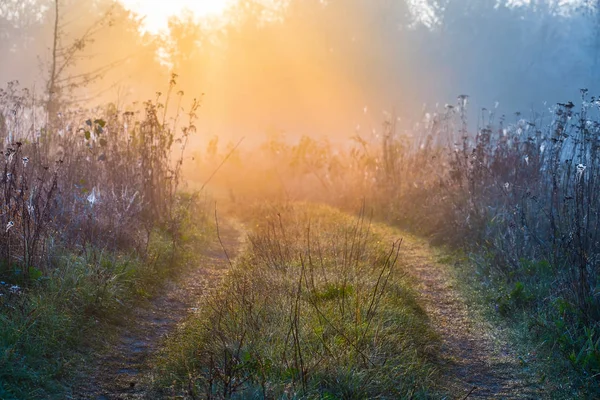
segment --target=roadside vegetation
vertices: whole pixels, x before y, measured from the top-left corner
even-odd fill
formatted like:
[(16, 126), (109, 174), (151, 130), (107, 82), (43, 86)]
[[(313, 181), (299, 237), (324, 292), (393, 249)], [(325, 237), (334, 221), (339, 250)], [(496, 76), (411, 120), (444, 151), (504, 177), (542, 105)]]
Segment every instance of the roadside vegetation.
[(120, 113), (112, 104), (100, 109), (60, 114), (56, 122), (37, 121), (44, 112), (34, 106), (33, 98), (15, 84), (0, 92), (0, 144), (2, 161), (0, 181), (1, 210), (0, 217), (0, 399), (13, 399), (62, 397), (82, 353), (81, 346), (93, 343), (95, 335), (110, 330), (110, 324), (123, 322), (123, 318), (136, 301), (147, 297), (168, 277), (185, 267), (198, 251), (210, 229), (203, 207), (196, 197), (179, 193), (181, 160), (173, 160), (172, 145), (176, 143), (184, 144), (194, 128), (194, 107), (182, 129), (176, 127), (177, 120), (159, 120), (166, 104), (147, 102), (140, 111)]

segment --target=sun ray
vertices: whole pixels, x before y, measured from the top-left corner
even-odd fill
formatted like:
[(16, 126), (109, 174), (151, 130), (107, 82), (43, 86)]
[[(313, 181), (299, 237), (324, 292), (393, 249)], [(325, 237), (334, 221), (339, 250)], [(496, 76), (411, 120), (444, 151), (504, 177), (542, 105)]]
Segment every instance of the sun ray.
[(171, 0), (167, 1), (159, 0), (120, 0), (124, 7), (143, 17), (144, 17), (143, 30), (156, 34), (166, 30), (168, 26), (169, 17), (181, 15), (184, 10), (189, 10), (198, 18), (202, 18), (210, 16), (217, 16), (223, 13), (232, 2), (231, 0)]

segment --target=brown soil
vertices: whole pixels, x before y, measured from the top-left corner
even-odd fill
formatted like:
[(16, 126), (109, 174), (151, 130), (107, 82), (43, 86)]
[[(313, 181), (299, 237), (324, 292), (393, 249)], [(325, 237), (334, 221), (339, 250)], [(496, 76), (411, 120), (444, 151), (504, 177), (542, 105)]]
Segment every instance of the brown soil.
[(435, 252), (424, 241), (410, 237), (404, 237), (399, 260), (401, 265), (414, 280), (416, 288), (422, 297), (424, 307), (431, 319), (431, 324), (438, 333), (441, 341), (440, 356), (441, 371), (444, 378), (440, 388), (445, 392), (449, 392), (452, 399), (479, 398), (502, 399), (536, 399), (548, 397), (536, 383), (536, 380), (522, 364), (518, 354), (502, 336), (498, 329), (488, 324), (474, 308), (469, 306), (459, 291), (450, 265), (437, 262), (434, 256)]
[(242, 229), (232, 223), (225, 223), (219, 228), (223, 247), (215, 235), (202, 257), (202, 262), (197, 267), (183, 273), (177, 278), (167, 282), (160, 292), (144, 304), (133, 310), (127, 321), (117, 334), (117, 339), (109, 338), (104, 348), (90, 361), (89, 371), (82, 371), (86, 381), (73, 390), (72, 399), (91, 399), (102, 400), (125, 399), (148, 399), (153, 398), (147, 383), (150, 370), (152, 357), (178, 325), (184, 321), (194, 310), (204, 292), (217, 284), (229, 267), (228, 260), (223, 250), (224, 246), (230, 258), (235, 257), (241, 247), (242, 237)]

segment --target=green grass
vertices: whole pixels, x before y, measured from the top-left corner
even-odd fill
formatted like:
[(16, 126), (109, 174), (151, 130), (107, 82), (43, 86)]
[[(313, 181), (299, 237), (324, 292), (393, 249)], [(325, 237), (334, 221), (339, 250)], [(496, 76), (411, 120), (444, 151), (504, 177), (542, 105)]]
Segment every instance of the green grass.
[(329, 207), (305, 204), (263, 205), (251, 209), (245, 222), (250, 228), (248, 245), (220, 286), (206, 299), (197, 312), (177, 333), (159, 356), (155, 384), (171, 395), (184, 392), (205, 398), (357, 398), (425, 398), (431, 395), (437, 373), (433, 362), (437, 349), (438, 341), (416, 296), (396, 261), (398, 247), (377, 234), (365, 217), (354, 218)]
[(103, 335), (109, 335), (116, 324), (126, 323), (127, 312), (141, 299), (152, 294), (166, 278), (185, 269), (197, 256), (198, 250), (206, 241), (208, 225), (200, 214), (193, 216), (190, 210), (182, 210), (177, 236), (162, 229), (152, 230), (146, 254), (142, 255), (135, 251), (115, 253), (94, 248), (89, 248), (79, 254), (64, 250), (54, 250), (52, 271), (28, 283), (16, 293), (11, 293), (10, 288), (18, 277), (5, 274), (5, 284), (0, 286), (0, 378), (0, 399), (31, 399), (64, 398), (68, 385), (92, 349), (87, 346)]
[[(472, 316), (493, 327), (511, 343), (523, 367), (531, 372), (538, 384), (542, 385), (549, 398), (560, 399), (585, 398), (596, 398), (599, 392), (596, 377), (584, 372), (582, 364), (587, 354), (594, 358), (598, 350), (597, 337), (585, 337), (584, 332), (568, 331), (565, 322), (572, 310), (571, 306), (555, 294), (554, 288), (560, 272), (551, 270), (548, 263), (532, 263), (521, 260), (523, 274), (516, 276), (509, 276), (500, 273), (492, 267), (491, 261), (481, 254), (458, 251), (452, 254), (446, 249), (438, 249), (439, 253), (438, 261), (449, 265), (458, 284), (458, 288), (472, 306)], [(582, 359), (569, 361), (569, 352), (574, 352)]]

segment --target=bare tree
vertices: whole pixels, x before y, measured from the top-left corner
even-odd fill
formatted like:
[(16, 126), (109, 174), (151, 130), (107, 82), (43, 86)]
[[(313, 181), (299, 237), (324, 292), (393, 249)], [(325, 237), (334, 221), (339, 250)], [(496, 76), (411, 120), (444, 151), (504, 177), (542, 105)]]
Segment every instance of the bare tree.
[(47, 98), (46, 108), (50, 125), (54, 121), (60, 108), (74, 101), (73, 93), (78, 88), (84, 87), (103, 77), (106, 73), (124, 60), (119, 60), (104, 64), (91, 70), (75, 73), (73, 69), (80, 60), (92, 57), (84, 52), (94, 41), (97, 35), (104, 29), (113, 25), (112, 15), (113, 5), (104, 12), (80, 34), (73, 39), (68, 40), (66, 29), (67, 23), (63, 21), (61, 0), (54, 0), (54, 21), (52, 51), (49, 69), (48, 79), (46, 84)]

